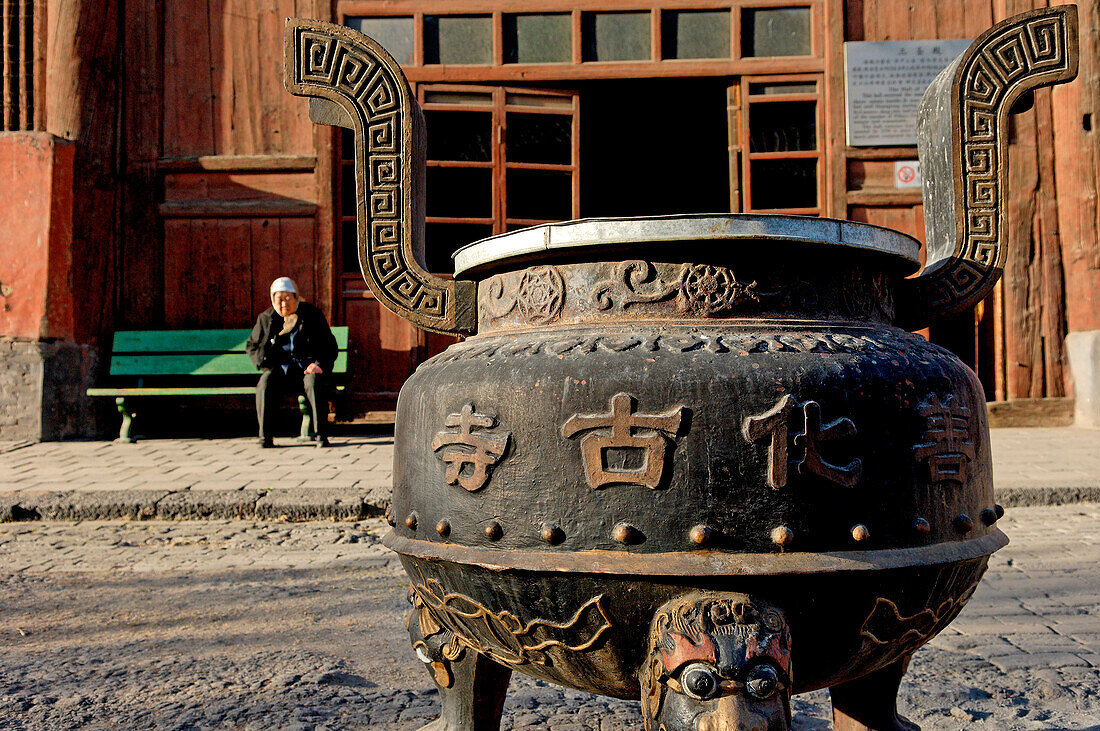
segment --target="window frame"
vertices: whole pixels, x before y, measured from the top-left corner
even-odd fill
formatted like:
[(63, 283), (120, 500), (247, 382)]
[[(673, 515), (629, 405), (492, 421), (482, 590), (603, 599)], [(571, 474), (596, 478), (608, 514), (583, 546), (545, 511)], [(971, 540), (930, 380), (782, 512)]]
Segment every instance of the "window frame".
[[(612, 78), (661, 77), (692, 75), (740, 76), (764, 73), (822, 73), (825, 67), (824, 8), (826, 0), (602, 0), (531, 0), (506, 11), (490, 0), (453, 0), (445, 4), (438, 0), (391, 0), (384, 4), (371, 0), (338, 0), (337, 14), (345, 25), (351, 17), (387, 17), (400, 16), (413, 18), (413, 62), (402, 67), (411, 82), (438, 83), (473, 81), (484, 83), (501, 82)], [(810, 12), (810, 35), (811, 55), (741, 57), (741, 24), (743, 11), (772, 8), (808, 8)], [(424, 64), (425, 37), (424, 20), (426, 16), (451, 16), (487, 15), (492, 17), (492, 64)], [(650, 59), (625, 61), (586, 61), (583, 57), (582, 16), (592, 12), (647, 12), (650, 16)], [(505, 62), (504, 16), (543, 14), (568, 14), (571, 18), (571, 60), (566, 62), (521, 63)], [(730, 16), (730, 53), (728, 58), (665, 58), (662, 47), (664, 11), (689, 11), (693, 10), (726, 10)]]
[[(825, 211), (825, 188), (827, 177), (826, 163), (825, 114), (825, 79), (822, 74), (771, 75), (745, 76), (740, 79), (740, 135), (741, 209), (748, 213), (770, 213), (821, 216)], [(775, 152), (752, 152), (749, 121), (751, 117), (750, 106), (754, 104), (781, 103), (794, 101), (812, 101), (815, 105), (815, 150)], [(779, 160), (784, 159), (816, 159), (816, 204), (811, 207), (758, 208), (752, 205), (752, 187), (751, 164), (753, 160)], [(750, 95), (750, 84), (765, 84), (788, 83), (813, 83), (816, 89), (814, 93), (764, 94)]]

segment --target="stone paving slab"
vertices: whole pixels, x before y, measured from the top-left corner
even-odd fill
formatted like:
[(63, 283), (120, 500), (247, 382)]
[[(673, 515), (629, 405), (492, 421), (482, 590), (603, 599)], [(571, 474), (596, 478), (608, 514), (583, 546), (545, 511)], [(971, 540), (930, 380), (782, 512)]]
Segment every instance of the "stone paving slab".
[[(143, 440), (129, 445), (102, 442), (3, 443), (0, 447), (0, 521), (19, 519), (105, 519), (128, 517), (175, 519), (250, 518), (301, 520), (337, 518), (352, 520), (383, 513), (389, 504), (393, 454), (393, 436), (342, 436), (333, 438), (333, 448), (321, 449), (289, 439), (277, 440), (278, 449), (260, 449), (252, 438)], [(1061, 428), (995, 428), (991, 433), (997, 500), (1006, 507), (1100, 502), (1100, 430)]]
[(332, 448), (322, 449), (290, 439), (276, 440), (277, 449), (261, 449), (252, 438), (144, 440), (132, 445), (103, 442), (54, 442), (26, 445), (0, 452), (0, 521), (34, 519), (216, 519), (220, 518), (306, 520), (335, 518), (349, 520), (381, 515), (389, 504), (392, 463), (392, 436), (340, 436), (332, 438)]

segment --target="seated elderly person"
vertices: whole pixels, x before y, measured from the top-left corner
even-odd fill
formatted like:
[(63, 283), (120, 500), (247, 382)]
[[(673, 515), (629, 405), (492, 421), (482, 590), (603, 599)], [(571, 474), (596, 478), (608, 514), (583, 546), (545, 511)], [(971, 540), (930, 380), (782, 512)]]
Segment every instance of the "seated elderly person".
[(259, 426), (259, 444), (266, 448), (273, 447), (272, 418), (275, 407), (283, 394), (304, 394), (309, 402), (316, 431), (316, 443), (319, 448), (329, 446), (326, 434), (328, 401), (325, 380), (338, 354), (338, 345), (322, 312), (316, 307), (299, 299), (295, 284), (289, 277), (279, 277), (270, 286), (272, 306), (260, 314), (246, 345), (246, 349), (257, 368), (263, 371), (258, 383), (256, 401)]

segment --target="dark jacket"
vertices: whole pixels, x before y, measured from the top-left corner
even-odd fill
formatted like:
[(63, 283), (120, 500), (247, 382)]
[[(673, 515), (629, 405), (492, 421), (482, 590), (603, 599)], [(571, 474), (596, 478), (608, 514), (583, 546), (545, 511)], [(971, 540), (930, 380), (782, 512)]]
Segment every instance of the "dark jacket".
[[(338, 346), (323, 314), (318, 308), (306, 302), (299, 302), (296, 313), (298, 317), (297, 332), (294, 341), (292, 370), (300, 371), (311, 363), (317, 363), (325, 373), (330, 373), (338, 353)], [(258, 369), (273, 369), (283, 364), (285, 353), (281, 346), (290, 335), (278, 335), (283, 326), (283, 318), (275, 312), (274, 308), (267, 308), (258, 318), (246, 345), (246, 350)]]

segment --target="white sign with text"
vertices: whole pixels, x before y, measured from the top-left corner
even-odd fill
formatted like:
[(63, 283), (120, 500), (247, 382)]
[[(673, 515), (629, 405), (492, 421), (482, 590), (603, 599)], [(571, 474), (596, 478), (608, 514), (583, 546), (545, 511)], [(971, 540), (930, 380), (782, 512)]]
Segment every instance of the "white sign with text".
[(915, 145), (917, 140), (916, 120), (920, 101), (925, 90), (938, 73), (970, 45), (970, 40), (935, 40), (925, 41), (849, 42), (844, 44), (846, 91), (846, 119), (848, 146), (900, 146)]

